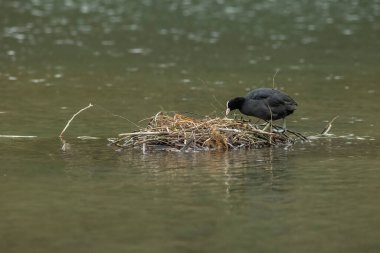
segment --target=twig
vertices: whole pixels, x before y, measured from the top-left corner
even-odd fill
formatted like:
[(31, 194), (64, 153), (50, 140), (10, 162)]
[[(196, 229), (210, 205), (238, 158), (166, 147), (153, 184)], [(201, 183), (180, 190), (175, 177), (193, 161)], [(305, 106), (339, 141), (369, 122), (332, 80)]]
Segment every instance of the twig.
[(71, 117), (69, 121), (68, 121), (66, 125), (62, 131), (59, 136), (62, 140), (63, 136), (63, 135), (66, 130), (69, 126), (71, 122), (72, 122), (75, 117), (85, 110), (88, 109), (93, 106), (91, 103), (89, 105), (81, 109)]
[(332, 127), (332, 123), (340, 116), (338, 115), (334, 117), (326, 126), (321, 133), (321, 135), (327, 135), (329, 131), (330, 131)]
[[(221, 108), (224, 108), (223, 104), (217, 100), (216, 96), (214, 95), (213, 94), (213, 98), (218, 104)], [(217, 107), (216, 109), (218, 109)]]
[(154, 116), (154, 120), (155, 124), (157, 122), (157, 118), (160, 114), (161, 116), (161, 111), (160, 111)]
[(276, 69), (276, 71), (272, 79), (273, 84), (272, 82), (273, 89), (275, 89), (275, 78), (278, 73), (279, 73), (280, 69)]
[(181, 152), (187, 151), (185, 150), (192, 144), (195, 139), (196, 138), (192, 135), (190, 138), (185, 141), (185, 145), (180, 149), (180, 153)]
[(151, 135), (166, 135), (170, 133), (166, 132), (134, 132), (132, 133), (123, 133), (118, 135), (121, 136), (136, 136)]
[(123, 116), (116, 114), (115, 114), (102, 106), (98, 104), (95, 105), (95, 106), (110, 114), (112, 116), (120, 118), (125, 120), (134, 125), (138, 128), (142, 128), (142, 127), (134, 122)]
[(222, 128), (216, 128), (220, 131), (228, 132), (241, 133), (241, 131), (237, 129)]
[(300, 133), (293, 131), (292, 131), (288, 129), (286, 131), (296, 136), (305, 141), (306, 141), (310, 140), (305, 136)]

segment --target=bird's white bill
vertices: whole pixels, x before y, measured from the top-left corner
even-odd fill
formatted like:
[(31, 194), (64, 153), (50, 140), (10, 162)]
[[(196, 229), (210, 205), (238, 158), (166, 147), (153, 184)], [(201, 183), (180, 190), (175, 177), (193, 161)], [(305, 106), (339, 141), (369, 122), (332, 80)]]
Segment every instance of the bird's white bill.
[(230, 108), (227, 108), (226, 111), (226, 117), (230, 112)]

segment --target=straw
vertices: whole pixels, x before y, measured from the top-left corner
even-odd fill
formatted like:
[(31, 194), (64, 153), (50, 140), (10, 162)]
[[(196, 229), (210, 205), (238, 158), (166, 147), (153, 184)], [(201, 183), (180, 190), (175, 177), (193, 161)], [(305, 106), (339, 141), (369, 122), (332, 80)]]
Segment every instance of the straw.
[(146, 127), (142, 128), (135, 132), (120, 134), (118, 138), (109, 138), (110, 144), (123, 148), (136, 148), (144, 151), (155, 150), (178, 151), (182, 152), (189, 151), (202, 151), (219, 150), (224, 151), (228, 150), (260, 148), (269, 146), (290, 145), (294, 143), (296, 139), (303, 139), (301, 134), (293, 131), (289, 131), (282, 133), (262, 130), (257, 125), (245, 120), (238, 120), (226, 118), (209, 118), (207, 117), (199, 119), (179, 114), (172, 114), (163, 112), (159, 112), (150, 118), (150, 121)]

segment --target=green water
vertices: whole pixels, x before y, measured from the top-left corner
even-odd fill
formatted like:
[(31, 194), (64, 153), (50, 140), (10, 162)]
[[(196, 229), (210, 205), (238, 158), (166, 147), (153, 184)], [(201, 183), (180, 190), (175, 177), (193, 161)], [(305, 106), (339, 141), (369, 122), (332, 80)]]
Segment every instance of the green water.
[[(380, 201), (379, 117), (380, 9), (380, 1), (250, 1), (246, 0), (222, 1), (173, 1), (104, 1), (0, 0), (0, 135), (37, 136), (33, 138), (0, 137), (0, 251), (6, 252), (378, 252), (380, 248)], [(222, 115), (227, 100), (254, 88), (272, 85), (272, 77), (278, 69), (275, 85), (295, 98), (300, 107), (288, 120), (288, 127), (308, 135), (318, 133), (334, 116), (339, 115), (331, 131), (332, 137), (294, 145), (289, 148), (271, 148), (262, 150), (179, 154), (160, 152), (143, 154), (136, 150), (120, 152), (107, 145), (107, 138), (123, 132), (136, 130), (136, 126), (124, 119), (110, 115), (117, 114), (137, 123), (161, 110), (194, 113), (198, 115)], [(58, 135), (74, 112), (92, 102), (95, 106), (76, 118), (65, 134), (71, 149), (62, 153)], [(79, 140), (77, 136), (94, 136), (97, 140)]]

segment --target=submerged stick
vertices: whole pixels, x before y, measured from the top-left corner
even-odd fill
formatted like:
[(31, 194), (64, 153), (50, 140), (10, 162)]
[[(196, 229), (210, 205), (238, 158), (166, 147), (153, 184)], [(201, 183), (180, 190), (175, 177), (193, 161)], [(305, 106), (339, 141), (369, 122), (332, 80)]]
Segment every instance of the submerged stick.
[(332, 123), (340, 116), (338, 115), (334, 117), (326, 126), (321, 133), (321, 135), (327, 135), (329, 131), (330, 131), (332, 127)]
[(59, 136), (62, 140), (63, 136), (63, 135), (66, 130), (69, 126), (71, 122), (72, 122), (75, 117), (85, 110), (88, 109), (93, 106), (91, 103), (89, 105), (81, 109), (71, 117), (69, 121), (68, 121), (66, 125), (62, 131)]
[(185, 140), (184, 144), (185, 144), (180, 150), (180, 152), (185, 152), (188, 147), (195, 141), (195, 138), (193, 134), (189, 139)]
[(287, 129), (286, 131), (298, 137), (302, 140), (307, 141), (309, 141), (309, 139), (305, 136), (300, 133)]

